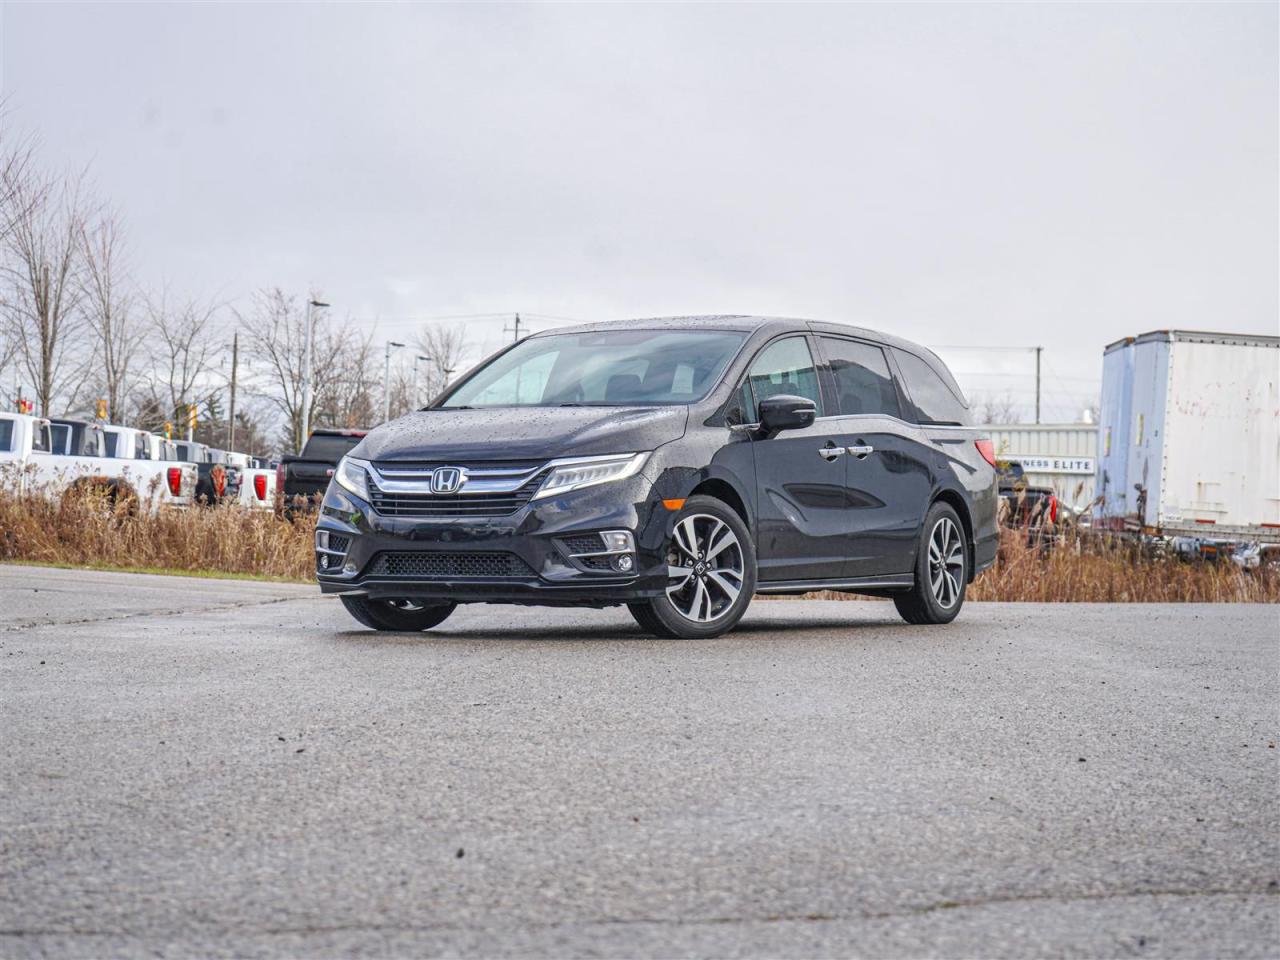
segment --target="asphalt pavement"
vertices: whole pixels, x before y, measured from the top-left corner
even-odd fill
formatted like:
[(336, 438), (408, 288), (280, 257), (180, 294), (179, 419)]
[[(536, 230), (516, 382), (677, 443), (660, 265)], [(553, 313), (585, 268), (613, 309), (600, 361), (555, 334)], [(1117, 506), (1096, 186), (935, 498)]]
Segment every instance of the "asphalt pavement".
[(373, 634), (309, 587), (0, 566), (0, 957), (235, 956), (1276, 957), (1280, 942), (1280, 607), (1235, 605), (971, 605), (948, 627), (907, 627), (884, 602), (757, 601), (735, 633), (709, 642), (645, 638), (625, 612), (470, 606), (427, 635)]

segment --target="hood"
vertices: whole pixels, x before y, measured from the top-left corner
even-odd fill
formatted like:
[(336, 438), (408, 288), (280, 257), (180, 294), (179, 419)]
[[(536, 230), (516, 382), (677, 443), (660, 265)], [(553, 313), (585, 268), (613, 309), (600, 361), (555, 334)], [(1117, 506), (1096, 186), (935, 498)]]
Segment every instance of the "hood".
[(379, 461), (480, 461), (540, 459), (649, 451), (684, 435), (689, 412), (686, 406), (640, 407), (500, 407), (469, 410), (434, 409), (414, 412), (373, 430), (350, 454), (356, 457)]

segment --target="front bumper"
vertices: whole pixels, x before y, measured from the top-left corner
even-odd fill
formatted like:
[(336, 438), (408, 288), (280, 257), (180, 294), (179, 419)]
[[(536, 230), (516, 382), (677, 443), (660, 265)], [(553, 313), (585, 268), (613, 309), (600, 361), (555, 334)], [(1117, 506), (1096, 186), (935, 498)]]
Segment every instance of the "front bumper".
[[(324, 593), (465, 603), (480, 602), (586, 606), (609, 606), (660, 596), (667, 584), (666, 548), (675, 514), (664, 508), (649, 478), (641, 476), (532, 501), (508, 516), (488, 518), (458, 517), (404, 518), (378, 515), (369, 504), (331, 482), (322, 503), (317, 528), (344, 549), (317, 553), (317, 578)], [(628, 574), (572, 556), (577, 551), (565, 540), (608, 530), (630, 530), (635, 540), (634, 564)]]

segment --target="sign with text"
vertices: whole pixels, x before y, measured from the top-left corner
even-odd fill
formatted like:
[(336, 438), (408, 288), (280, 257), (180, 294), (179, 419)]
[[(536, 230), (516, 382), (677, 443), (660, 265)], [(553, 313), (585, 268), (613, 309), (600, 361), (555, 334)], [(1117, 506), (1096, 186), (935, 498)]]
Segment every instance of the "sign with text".
[(1084, 457), (1032, 456), (1020, 455), (1003, 455), (1001, 459), (1014, 463), (1020, 464), (1026, 473), (1049, 473), (1079, 475), (1091, 475), (1095, 473), (1095, 458)]

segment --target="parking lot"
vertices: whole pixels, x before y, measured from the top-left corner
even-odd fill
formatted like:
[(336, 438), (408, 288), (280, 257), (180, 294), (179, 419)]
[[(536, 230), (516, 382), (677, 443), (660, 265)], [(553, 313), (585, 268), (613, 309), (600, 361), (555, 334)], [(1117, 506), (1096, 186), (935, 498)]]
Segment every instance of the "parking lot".
[(665, 641), (641, 636), (625, 612), (466, 607), (430, 635), (379, 635), (356, 628), (338, 604), (307, 587), (0, 566), (0, 777), (0, 953), (6, 956), (447, 954), (504, 955), (919, 956), (923, 955), (1266, 956), (1275, 953), (1280, 888), (1280, 825), (1277, 808), (1280, 612), (1271, 606), (971, 605), (947, 628), (907, 627), (887, 603), (757, 601), (736, 633), (709, 642)]

